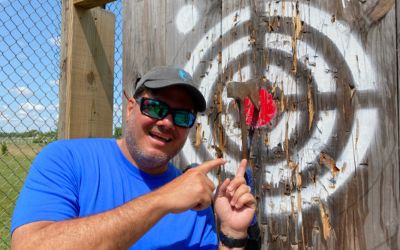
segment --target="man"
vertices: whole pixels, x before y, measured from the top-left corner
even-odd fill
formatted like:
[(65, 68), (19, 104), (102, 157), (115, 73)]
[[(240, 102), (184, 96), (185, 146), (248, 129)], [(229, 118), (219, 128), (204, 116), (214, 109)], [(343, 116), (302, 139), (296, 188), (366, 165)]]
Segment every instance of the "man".
[[(242, 161), (233, 180), (227, 179), (221, 184), (213, 197), (214, 185), (207, 177), (208, 172), (226, 163), (223, 159), (211, 160), (187, 171), (183, 174), (169, 162), (182, 148), (195, 121), (196, 113), (204, 111), (206, 106), (204, 98), (194, 85), (191, 76), (183, 70), (175, 67), (157, 67), (146, 74), (138, 83), (132, 97), (128, 99), (126, 118), (126, 130), (123, 139), (87, 139), (61, 140), (45, 147), (35, 160), (22, 190), (15, 209), (11, 228), (13, 249), (168, 249), (216, 249), (243, 248), (246, 242), (247, 229), (255, 213), (255, 200), (245, 182), (244, 175), (247, 161)], [(218, 238), (210, 204), (214, 198), (215, 212), (220, 224), (221, 234)]]

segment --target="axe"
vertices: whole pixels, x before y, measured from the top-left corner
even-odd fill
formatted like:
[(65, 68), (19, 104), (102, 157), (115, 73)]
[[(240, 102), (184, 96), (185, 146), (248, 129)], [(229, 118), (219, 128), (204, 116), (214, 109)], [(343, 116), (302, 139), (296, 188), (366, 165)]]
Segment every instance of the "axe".
[(241, 129), (242, 151), (242, 159), (248, 159), (249, 157), (250, 149), (254, 132), (254, 126), (251, 126), (248, 135), (246, 129), (246, 120), (244, 112), (244, 101), (247, 96), (253, 104), (255, 108), (255, 112), (253, 114), (252, 124), (256, 124), (257, 122), (259, 111), (259, 85), (260, 79), (252, 79), (245, 82), (234, 82), (232, 81), (227, 83), (227, 96), (235, 99), (236, 102), (239, 108), (240, 122)]
[[(259, 84), (261, 80), (259, 79), (252, 79), (245, 82), (227, 82), (227, 96), (235, 99), (236, 102), (239, 108), (240, 116), (241, 133), (242, 147), (242, 159), (249, 159), (249, 156), (256, 123), (257, 124), (259, 113), (260, 108), (259, 103), (259, 91), (260, 87)], [(246, 249), (261, 249), (261, 235), (259, 227), (257, 220), (256, 214), (255, 214), (249, 227), (247, 231), (248, 231), (249, 240)], [(252, 123), (247, 134), (246, 127), (246, 120), (244, 112), (245, 97), (249, 97), (250, 101), (251, 101), (255, 108), (252, 119)], [(255, 191), (255, 187), (253, 179), (253, 172), (250, 168), (246, 168), (245, 176), (246, 182), (250, 187), (254, 196)]]

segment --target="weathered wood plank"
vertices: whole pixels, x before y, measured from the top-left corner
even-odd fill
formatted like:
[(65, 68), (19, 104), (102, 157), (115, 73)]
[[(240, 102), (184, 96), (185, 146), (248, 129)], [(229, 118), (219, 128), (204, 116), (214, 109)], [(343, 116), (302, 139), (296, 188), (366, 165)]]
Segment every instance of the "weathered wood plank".
[[(167, 60), (168, 64), (175, 64), (180, 66), (192, 74), (200, 89), (206, 98), (208, 107), (215, 107), (214, 102), (217, 101), (214, 95), (214, 88), (219, 80), (220, 70), (220, 64), (219, 57), (221, 50), (220, 32), (221, 12), (221, 0), (207, 1), (201, 1), (197, 0), (192, 2), (182, 1), (172, 1), (167, 7), (168, 20), (167, 31), (167, 49)], [(221, 137), (216, 135), (220, 129), (214, 122), (210, 122), (220, 118), (214, 116), (209, 108), (204, 114), (198, 114), (198, 121), (201, 126), (197, 126), (197, 131), (193, 129), (190, 134), (183, 151), (176, 157), (175, 162), (178, 166), (184, 166), (196, 162), (201, 162), (216, 157), (216, 153), (219, 149)], [(216, 179), (216, 173), (213, 174)]]
[[(266, 65), (265, 77), (273, 84), (282, 81), (286, 87), (293, 77), (295, 89), (283, 88), (282, 109), (277, 119), (284, 120), (286, 115), (298, 117), (283, 125), (283, 131), (281, 145), (282, 154), (273, 154), (279, 150), (269, 139), (270, 145), (264, 145), (265, 139), (276, 132), (277, 128), (260, 129), (261, 139), (253, 141), (258, 147), (254, 161), (266, 174), (257, 175), (258, 190), (261, 194), (259, 206), (260, 220), (265, 223), (264, 248), (287, 248), (294, 247), (303, 249), (308, 247), (350, 249), (362, 249), (371, 246), (397, 246), (397, 222), (388, 220), (390, 216), (398, 218), (398, 182), (398, 173), (393, 172), (396, 167), (387, 159), (398, 159), (398, 153), (388, 149), (398, 148), (398, 139), (387, 139), (387, 133), (398, 127), (398, 119), (389, 119), (388, 128), (382, 129), (379, 122), (383, 117), (373, 110), (382, 110), (385, 118), (397, 116), (396, 104), (391, 96), (383, 102), (378, 98), (389, 94), (381, 88), (397, 93), (394, 71), (393, 54), (395, 50), (393, 7), (388, 9), (387, 1), (378, 1), (366, 7), (346, 1), (320, 1), (314, 6), (301, 1), (291, 2), (259, 1), (254, 3), (243, 1), (223, 1), (223, 10), (229, 13), (233, 9), (250, 7), (252, 11), (252, 23), (242, 32), (238, 24), (232, 25), (232, 32), (223, 39), (223, 49), (228, 51), (228, 58), (221, 59), (230, 61), (231, 76), (237, 72), (235, 56), (246, 51), (245, 45), (229, 46), (247, 34), (249, 43), (254, 42), (254, 50), (268, 58), (264, 63), (256, 56), (244, 63), (242, 57), (242, 64), (249, 63), (252, 68), (251, 75), (257, 75), (257, 65)], [(382, 194), (376, 181), (379, 175), (382, 183), (390, 192)], [(367, 203), (376, 196), (382, 197), (378, 207)], [(375, 131), (376, 137), (359, 137), (369, 129)], [(353, 136), (358, 138), (353, 142), (355, 149), (347, 147)], [(330, 164), (340, 167), (340, 172), (333, 172)], [(378, 217), (382, 228), (376, 228)], [(325, 86), (329, 81), (335, 88)], [(330, 170), (335, 174), (328, 180)], [(267, 51), (261, 49), (264, 41)], [(332, 123), (332, 132), (326, 132)], [(387, 145), (383, 145), (379, 140), (387, 141)], [(365, 190), (375, 190), (375, 195)], [(328, 153), (321, 158), (320, 152)], [(371, 126), (362, 126), (363, 121)], [(292, 135), (290, 127), (295, 128)], [(340, 40), (349, 42), (341, 44)], [(234, 143), (226, 148), (234, 147)], [(388, 240), (385, 235), (391, 235)]]
[(87, 9), (93, 8), (95, 7), (99, 7), (111, 2), (116, 1), (114, 0), (73, 0), (74, 5), (77, 6)]
[[(397, 112), (398, 116), (397, 125), (398, 128), (397, 133), (397, 138), (395, 138), (397, 142), (397, 154), (400, 159), (400, 86), (399, 88), (400, 82), (400, 4), (398, 0), (396, 0), (395, 7), (396, 5), (396, 18), (397, 32), (396, 41), (397, 61), (397, 82), (396, 80), (397, 86)], [(397, 176), (398, 185), (399, 187), (397, 190), (397, 196), (395, 193), (395, 197), (399, 197), (400, 196), (399, 191), (400, 193), (400, 169), (399, 164), (394, 163), (397, 165), (398, 173), (394, 173), (394, 176)], [(400, 233), (398, 230), (398, 233), (396, 237), (397, 239), (397, 246), (400, 246)], [(400, 213), (398, 209), (397, 214), (398, 216)]]
[[(123, 1), (124, 12), (123, 21), (124, 19), (123, 40), (123, 89), (130, 95), (131, 95), (137, 79), (139, 78), (154, 66), (166, 64), (165, 53), (165, 5), (165, 1), (155, 1), (157, 0), (143, 1), (136, 0), (134, 1)], [(123, 117), (125, 117), (126, 100), (123, 97)], [(123, 122), (123, 127), (126, 125)]]
[[(221, 19), (220, 1), (195, 1), (189, 2), (181, 0), (164, 2), (156, 1), (124, 1), (125, 14), (124, 19), (124, 51), (123, 76), (124, 88), (130, 94), (137, 78), (155, 65), (176, 65), (184, 68), (193, 75), (194, 79), (199, 83), (211, 71), (218, 75), (218, 62), (212, 60), (218, 56), (220, 50), (219, 37), (220, 27), (216, 26)], [(185, 154), (179, 155), (176, 159), (177, 165), (183, 166), (189, 163), (197, 162), (201, 159), (210, 158), (209, 154), (199, 153), (207, 150), (196, 148)], [(191, 149), (195, 143), (195, 130), (189, 137), (188, 144)], [(206, 83), (201, 89), (204, 92), (210, 91)], [(202, 147), (213, 145), (212, 140)], [(202, 140), (207, 140), (203, 136)]]
[(115, 19), (113, 14), (99, 8), (88, 10), (73, 7), (71, 0), (67, 3), (64, 0), (64, 4), (68, 4), (68, 8), (64, 6), (63, 9), (67, 10), (65, 20), (69, 22), (63, 25), (63, 31), (66, 31), (65, 36), (63, 33), (62, 64), (60, 100), (61, 109), (60, 124), (64, 124), (60, 127), (59, 136), (61, 138), (94, 137), (111, 137), (112, 131), (113, 89), (114, 34)]
[[(277, 113), (269, 124), (255, 129), (249, 158), (256, 177), (256, 193), (258, 200), (258, 218), (264, 232), (263, 249), (340, 249), (399, 248), (399, 191), (399, 95), (398, 80), (400, 76), (398, 63), (399, 26), (396, 32), (396, 12), (399, 19), (399, 5), (395, 10), (393, 0), (358, 1), (248, 1), (236, 0), (214, 1), (171, 1), (165, 3), (126, 1), (125, 32), (124, 89), (132, 88), (135, 79), (154, 65), (165, 64), (182, 65), (200, 81), (199, 87), (207, 97), (208, 109), (205, 115), (200, 116), (199, 123), (183, 151), (175, 160), (178, 166), (213, 158), (218, 154), (229, 160), (224, 175), (228, 176), (234, 173), (241, 156), (242, 147), (239, 110), (233, 99), (227, 96), (227, 83), (232, 80), (239, 82), (260, 78), (260, 85), (273, 95)], [(150, 9), (155, 9), (155, 15), (148, 15)], [(196, 10), (199, 19), (194, 23)], [(155, 39), (147, 35), (154, 32)]]
[[(355, 171), (354, 179), (350, 181), (348, 190), (343, 197), (343, 201), (337, 200), (336, 205), (347, 203), (347, 207), (342, 206), (343, 213), (336, 213), (338, 227), (337, 231), (342, 230), (338, 237), (343, 239), (351, 234), (353, 241), (348, 246), (354, 249), (361, 248), (381, 248), (394, 249), (399, 248), (399, 174), (397, 170), (399, 165), (399, 157), (398, 150), (399, 146), (398, 131), (398, 105), (396, 100), (398, 99), (395, 57), (392, 52), (396, 50), (396, 20), (394, 4), (390, 9), (384, 6), (386, 1), (376, 1), (373, 8), (363, 8), (355, 16), (361, 16), (365, 13), (375, 13), (380, 9), (385, 9), (384, 13), (380, 11), (380, 18), (371, 18), (372, 22), (366, 22), (364, 27), (361, 27), (359, 32), (365, 53), (371, 63), (374, 74), (365, 73), (373, 76), (376, 86), (369, 91), (356, 89), (355, 110), (363, 110), (367, 115), (357, 118), (358, 122), (367, 122), (372, 116), (376, 116), (377, 124), (374, 136), (370, 143), (363, 161), (359, 161), (362, 167)], [(359, 142), (357, 147), (364, 146)], [(372, 130), (371, 126), (368, 133)], [(347, 245), (343, 243), (344, 248)]]
[(60, 63), (60, 72), (61, 70), (59, 85), (59, 108), (58, 131), (58, 138), (66, 138), (65, 133), (67, 125), (65, 121), (66, 116), (67, 100), (66, 91), (67, 87), (67, 76), (66, 72), (67, 72), (68, 45), (69, 29), (68, 29), (70, 21), (70, 15), (69, 0), (62, 0), (62, 21), (61, 40)]

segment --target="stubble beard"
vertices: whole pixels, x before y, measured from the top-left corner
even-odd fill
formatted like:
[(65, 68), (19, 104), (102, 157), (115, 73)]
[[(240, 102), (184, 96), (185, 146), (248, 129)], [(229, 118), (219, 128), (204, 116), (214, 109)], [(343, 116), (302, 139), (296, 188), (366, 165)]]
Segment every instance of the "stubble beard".
[(125, 138), (127, 148), (131, 156), (134, 160), (138, 166), (136, 167), (142, 168), (153, 169), (162, 167), (166, 166), (168, 162), (173, 156), (170, 156), (165, 153), (163, 154), (156, 154), (158, 155), (147, 153), (142, 149), (140, 147), (137, 143), (136, 137), (135, 136), (130, 128), (131, 126), (135, 126), (133, 119), (129, 119), (127, 123), (126, 131), (124, 136)]

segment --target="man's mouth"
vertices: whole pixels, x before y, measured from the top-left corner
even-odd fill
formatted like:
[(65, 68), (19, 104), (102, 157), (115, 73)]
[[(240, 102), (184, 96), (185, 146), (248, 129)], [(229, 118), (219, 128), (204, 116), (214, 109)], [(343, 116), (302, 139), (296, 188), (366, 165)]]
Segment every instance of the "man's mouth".
[(172, 138), (169, 137), (165, 135), (158, 133), (153, 132), (149, 132), (149, 135), (153, 138), (158, 139), (156, 140), (160, 140), (167, 143), (172, 141)]

